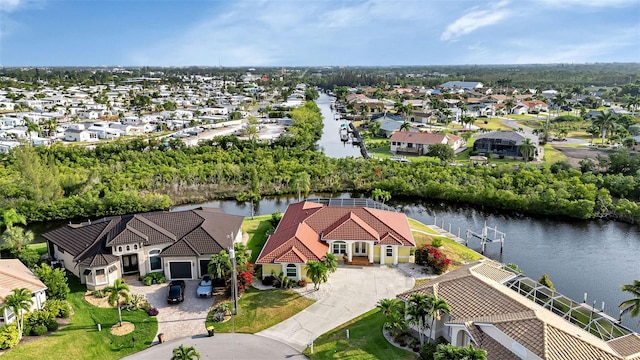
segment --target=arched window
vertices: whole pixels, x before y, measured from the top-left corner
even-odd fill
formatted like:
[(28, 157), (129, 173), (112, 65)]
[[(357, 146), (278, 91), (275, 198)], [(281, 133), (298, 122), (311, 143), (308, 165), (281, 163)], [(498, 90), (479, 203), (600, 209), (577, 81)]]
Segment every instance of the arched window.
[(297, 268), (295, 264), (288, 264), (286, 268), (286, 273), (287, 277), (297, 277)]
[(126, 247), (126, 251), (130, 251), (130, 245), (127, 245)]
[(159, 256), (159, 255), (161, 251), (160, 249), (153, 249), (149, 251), (149, 257), (150, 271), (155, 271), (162, 270), (162, 260)]
[(138, 245), (136, 244), (134, 244), (133, 248), (135, 249), (133, 250), (138, 250)]
[(118, 248), (118, 252), (122, 252), (123, 250), (122, 246), (119, 246)]

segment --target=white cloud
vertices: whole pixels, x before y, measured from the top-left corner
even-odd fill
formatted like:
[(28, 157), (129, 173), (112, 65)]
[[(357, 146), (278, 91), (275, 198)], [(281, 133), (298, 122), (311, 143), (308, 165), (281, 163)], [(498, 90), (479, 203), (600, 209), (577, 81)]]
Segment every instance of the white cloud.
[(501, 1), (501, 2), (491, 5), (488, 9), (480, 10), (476, 7), (449, 25), (441, 35), (440, 40), (447, 41), (455, 40), (461, 36), (468, 34), (478, 29), (496, 24), (500, 22), (511, 14), (511, 10), (503, 8), (508, 4), (508, 1)]
[(622, 7), (633, 6), (640, 7), (640, 1), (636, 0), (539, 0), (538, 5), (550, 7), (572, 8), (593, 7), (597, 8), (604, 7)]

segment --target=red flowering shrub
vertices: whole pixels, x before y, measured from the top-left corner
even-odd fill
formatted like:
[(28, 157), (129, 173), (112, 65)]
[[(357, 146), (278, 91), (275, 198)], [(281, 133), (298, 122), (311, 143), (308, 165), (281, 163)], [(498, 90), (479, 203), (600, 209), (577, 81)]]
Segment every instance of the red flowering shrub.
[(241, 293), (248, 287), (252, 284), (253, 280), (254, 270), (254, 265), (248, 262), (242, 269), (238, 267), (238, 276), (237, 280), (238, 286), (238, 292)]
[(415, 260), (418, 265), (423, 265), (431, 267), (436, 274), (441, 274), (445, 272), (450, 264), (450, 260), (437, 248), (433, 246), (425, 244), (421, 246), (416, 250), (415, 255)]

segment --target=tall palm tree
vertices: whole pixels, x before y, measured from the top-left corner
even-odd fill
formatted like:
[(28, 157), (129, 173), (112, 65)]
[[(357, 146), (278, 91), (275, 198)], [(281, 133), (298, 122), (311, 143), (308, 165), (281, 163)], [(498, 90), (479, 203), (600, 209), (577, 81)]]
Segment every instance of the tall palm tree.
[(174, 348), (173, 351), (171, 360), (187, 360), (200, 359), (201, 355), (197, 352), (194, 346), (186, 346), (182, 344), (177, 348)]
[(505, 107), (507, 110), (507, 115), (511, 114), (511, 112), (515, 105), (515, 102), (513, 98), (510, 98), (505, 101)]
[(601, 111), (599, 115), (593, 120), (593, 125), (598, 127), (600, 129), (601, 137), (601, 144), (604, 145), (604, 141), (605, 137), (614, 125), (616, 121), (616, 119), (611, 111), (606, 112)]
[(599, 128), (595, 126), (591, 126), (586, 129), (586, 132), (591, 135), (590, 144), (593, 145), (593, 140), (595, 136), (599, 136), (600, 132)]
[(307, 172), (302, 172), (295, 175), (293, 181), (293, 185), (296, 190), (298, 193), (298, 200), (301, 201), (301, 194), (304, 193), (306, 197), (306, 195), (310, 190), (310, 176)]
[(327, 253), (323, 258), (322, 262), (325, 266), (326, 267), (328, 272), (331, 273), (335, 272), (337, 270), (338, 264), (337, 260), (334, 254), (330, 253)]
[(120, 326), (122, 326), (121, 304), (120, 299), (123, 298), (126, 303), (130, 299), (129, 286), (121, 279), (116, 279), (113, 285), (105, 288), (103, 291), (108, 294), (108, 301), (111, 306), (117, 305), (118, 310), (119, 322)]
[(527, 163), (529, 159), (534, 152), (537, 146), (532, 142), (530, 138), (526, 138), (520, 146), (520, 152), (524, 158), (525, 162), (526, 163)]
[(553, 103), (556, 107), (557, 116), (558, 116), (561, 109), (561, 108), (567, 104), (566, 97), (561, 93), (557, 93), (555, 97), (552, 100)]
[(416, 326), (419, 334), (420, 342), (421, 346), (424, 345), (424, 331), (428, 325), (426, 320), (430, 306), (429, 299), (426, 295), (422, 294), (414, 294), (409, 297), (407, 305), (407, 309), (408, 321)]
[(314, 289), (317, 290), (319, 289), (321, 283), (328, 281), (328, 271), (326, 266), (321, 262), (314, 261), (310, 261), (306, 263), (307, 275), (311, 280), (314, 284)]
[[(631, 317), (638, 317), (640, 314), (640, 280), (633, 280), (633, 284), (626, 284), (621, 287), (621, 290), (630, 293), (633, 297), (633, 298), (622, 302), (619, 306), (622, 310), (620, 316), (630, 312)], [(639, 325), (640, 327), (640, 320)]]
[(6, 296), (4, 300), (4, 304), (0, 307), (0, 311), (3, 312), (7, 308), (11, 309), (16, 317), (16, 322), (18, 329), (18, 338), (21, 339), (22, 337), (24, 318), (24, 313), (29, 311), (33, 303), (32, 296), (32, 292), (25, 288), (16, 288), (12, 290), (12, 294)]
[(432, 319), (430, 327), (430, 334), (428, 340), (430, 342), (433, 334), (433, 330), (436, 320), (441, 320), (442, 314), (451, 314), (451, 308), (444, 299), (438, 298), (434, 295), (428, 295), (430, 308), (428, 310), (428, 315)]
[(232, 266), (230, 257), (226, 250), (222, 250), (218, 253), (212, 255), (210, 261), (208, 265), (209, 274), (213, 277), (217, 279), (224, 279), (226, 280), (232, 269)]
[(372, 136), (373, 137), (377, 136), (379, 132), (381, 127), (381, 123), (377, 121), (371, 121), (373, 122), (369, 122), (368, 126)]
[(399, 129), (399, 131), (407, 131), (407, 133), (410, 129), (410, 123), (406, 121), (404, 121), (401, 125)]

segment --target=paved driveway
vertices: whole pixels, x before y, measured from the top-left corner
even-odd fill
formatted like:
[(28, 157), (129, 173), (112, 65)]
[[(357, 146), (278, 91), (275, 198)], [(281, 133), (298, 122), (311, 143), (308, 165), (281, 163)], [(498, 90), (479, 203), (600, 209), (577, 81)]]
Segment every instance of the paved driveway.
[(292, 317), (272, 327), (257, 333), (258, 335), (270, 338), (286, 344), (300, 351), (304, 350), (310, 342), (322, 334), (374, 308), (379, 300), (385, 298), (393, 298), (398, 294), (412, 288), (416, 281), (411, 277), (406, 275), (397, 268), (383, 265), (377, 265), (369, 267), (339, 267), (337, 271), (330, 275), (329, 282), (321, 285), (321, 290), (313, 292), (313, 284), (308, 286), (309, 296), (319, 298), (314, 304)]
[(206, 334), (205, 321), (209, 310), (215, 301), (215, 297), (209, 298), (197, 298), (195, 295), (199, 281), (195, 280), (186, 281), (185, 295), (185, 299), (181, 304), (167, 305), (168, 283), (148, 286), (143, 285), (140, 281), (128, 281), (132, 294), (145, 294), (150, 304), (158, 309), (159, 313), (157, 317), (158, 323), (158, 333), (163, 333), (166, 341), (180, 338)]

